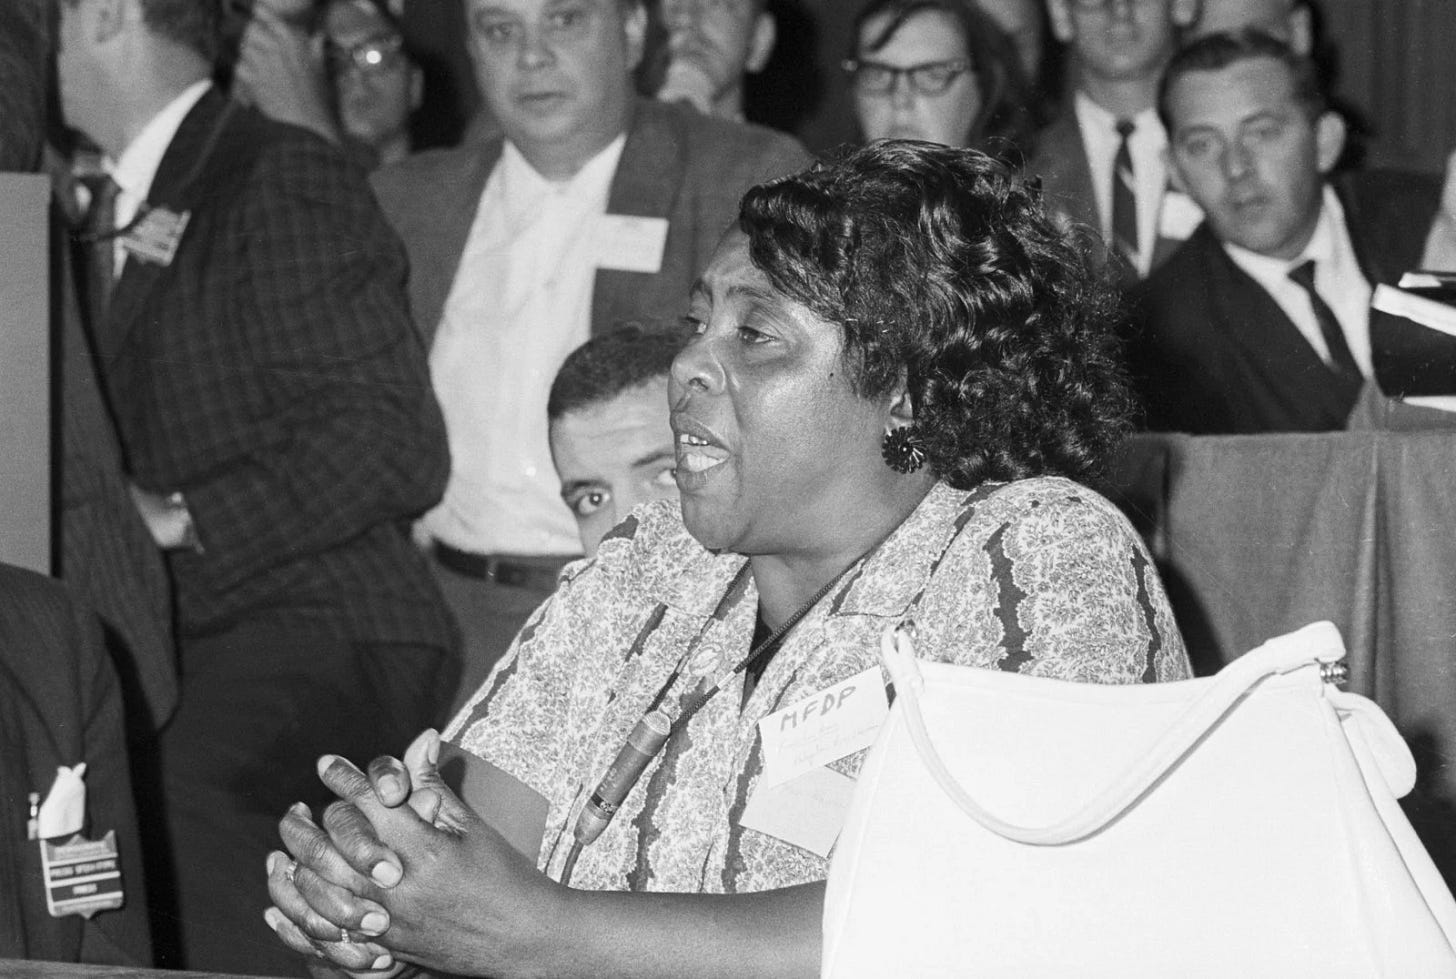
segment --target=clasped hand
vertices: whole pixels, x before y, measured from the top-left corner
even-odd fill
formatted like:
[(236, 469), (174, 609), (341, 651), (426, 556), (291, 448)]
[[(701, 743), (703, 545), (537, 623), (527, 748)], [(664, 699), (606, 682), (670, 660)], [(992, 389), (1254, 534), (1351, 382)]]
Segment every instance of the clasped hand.
[(408, 748), (403, 761), (386, 756), (370, 762), (367, 776), (341, 756), (325, 756), (319, 760), (320, 779), (337, 796), (316, 824), (308, 807), (298, 802), (280, 821), (280, 833), (288, 853), (274, 852), (268, 856), (269, 893), (274, 905), (264, 915), (270, 926), (292, 949), (350, 970), (387, 970), (404, 961), (450, 972), (508, 976), (531, 961), (558, 915), (562, 888), (540, 873), (446, 785), (438, 773), (439, 735), (427, 730)]

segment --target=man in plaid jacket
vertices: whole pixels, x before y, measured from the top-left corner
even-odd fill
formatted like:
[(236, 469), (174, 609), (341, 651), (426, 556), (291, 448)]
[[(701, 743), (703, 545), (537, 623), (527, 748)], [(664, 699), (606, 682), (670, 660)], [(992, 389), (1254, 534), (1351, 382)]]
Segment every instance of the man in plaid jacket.
[[(154, 886), (160, 964), (218, 971), (287, 974), (299, 964), (268, 935), (261, 912), (267, 901), (257, 869), (276, 837), (276, 818), (293, 800), (318, 797), (311, 761), (326, 750), (366, 757), (406, 742), (446, 705), (457, 673), (452, 626), (429, 572), (408, 538), (407, 522), (438, 500), (449, 468), (443, 424), (429, 384), (423, 348), (406, 312), (404, 254), (362, 179), (327, 142), (230, 102), (210, 86), (220, 3), (194, 0), (62, 0), (57, 53), (61, 100), (68, 121), (102, 149), (112, 183), (99, 182), (93, 195), (88, 306), (92, 341), (138, 508), (168, 563), (174, 585), (181, 680), (179, 711), (160, 735), (161, 793), (176, 887)], [(177, 949), (167, 941), (174, 913)]]

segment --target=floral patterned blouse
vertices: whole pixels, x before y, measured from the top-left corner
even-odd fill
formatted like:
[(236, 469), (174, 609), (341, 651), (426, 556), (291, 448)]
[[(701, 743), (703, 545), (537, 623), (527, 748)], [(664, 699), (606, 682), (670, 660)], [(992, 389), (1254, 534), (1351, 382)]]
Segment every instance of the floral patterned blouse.
[[(789, 633), (745, 702), (742, 675), (735, 675), (678, 730), (643, 774), (602, 836), (583, 850), (567, 882), (584, 889), (743, 893), (821, 880), (828, 860), (738, 822), (764, 766), (757, 725), (761, 718), (876, 665), (880, 632), (909, 615), (917, 625), (917, 654), (928, 659), (1084, 682), (1131, 683), (1184, 679), (1192, 672), (1161, 583), (1138, 536), (1116, 508), (1097, 494), (1063, 478), (1037, 478), (958, 491), (938, 484), (900, 527), (835, 585)], [(595, 560), (569, 566), (555, 595), (534, 614), (499, 665), (448, 728), (444, 736), (533, 788), (550, 802), (538, 866), (560, 880), (579, 811), (624, 740), (681, 663), (684, 673), (667, 698), (682, 703), (701, 678), (723, 679), (747, 655), (757, 619), (757, 595), (749, 575), (735, 599), (723, 602), (745, 558), (706, 551), (687, 533), (675, 502), (640, 509), (604, 541)], [(844, 775), (857, 775), (863, 750), (832, 764)]]

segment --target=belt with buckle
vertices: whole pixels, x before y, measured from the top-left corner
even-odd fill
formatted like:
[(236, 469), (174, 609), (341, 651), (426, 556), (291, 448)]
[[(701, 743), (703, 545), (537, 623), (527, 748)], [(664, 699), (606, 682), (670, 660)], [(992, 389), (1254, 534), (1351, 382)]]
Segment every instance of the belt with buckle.
[(485, 555), (464, 551), (437, 540), (431, 545), (434, 556), (441, 565), (461, 575), (484, 580), (490, 580), (505, 586), (527, 588), (549, 592), (556, 590), (560, 569), (573, 558), (556, 556), (513, 556)]

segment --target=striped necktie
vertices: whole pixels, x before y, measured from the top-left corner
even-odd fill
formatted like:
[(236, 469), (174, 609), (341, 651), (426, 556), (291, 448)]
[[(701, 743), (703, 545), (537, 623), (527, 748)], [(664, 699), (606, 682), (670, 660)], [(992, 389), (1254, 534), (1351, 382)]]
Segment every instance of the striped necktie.
[(1137, 126), (1131, 119), (1117, 120), (1116, 127), (1120, 140), (1114, 163), (1111, 202), (1111, 227), (1114, 247), (1134, 268), (1138, 268), (1138, 220), (1135, 176), (1130, 152), (1129, 139)]

